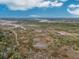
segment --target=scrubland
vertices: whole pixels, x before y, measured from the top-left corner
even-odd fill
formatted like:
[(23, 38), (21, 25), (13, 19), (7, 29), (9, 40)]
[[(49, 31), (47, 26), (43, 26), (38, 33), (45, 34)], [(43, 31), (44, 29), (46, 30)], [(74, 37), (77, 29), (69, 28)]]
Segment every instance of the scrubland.
[(15, 23), (10, 22), (12, 23), (8, 24), (10, 23), (6, 24), (4, 21), (5, 24), (0, 24), (0, 59), (79, 59), (79, 23), (74, 23), (70, 22), (72, 23), (62, 22), (50, 22), (52, 23), (46, 22), (39, 22), (33, 21), (35, 22), (31, 21), (20, 21), (19, 23), (19, 21)]

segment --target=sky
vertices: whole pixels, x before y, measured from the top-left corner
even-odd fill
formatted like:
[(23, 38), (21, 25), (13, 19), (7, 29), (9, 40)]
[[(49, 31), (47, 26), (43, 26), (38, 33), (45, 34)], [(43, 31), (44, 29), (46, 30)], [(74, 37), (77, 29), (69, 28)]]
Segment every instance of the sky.
[(79, 18), (79, 0), (0, 0), (0, 17), (5, 17), (3, 18), (7, 17), (11, 17), (14, 18), (12, 17), (17, 18), (27, 18), (30, 17), (28, 18), (33, 17), (37, 17), (44, 18), (42, 17), (47, 18), (74, 18), (72, 17), (77, 18)]

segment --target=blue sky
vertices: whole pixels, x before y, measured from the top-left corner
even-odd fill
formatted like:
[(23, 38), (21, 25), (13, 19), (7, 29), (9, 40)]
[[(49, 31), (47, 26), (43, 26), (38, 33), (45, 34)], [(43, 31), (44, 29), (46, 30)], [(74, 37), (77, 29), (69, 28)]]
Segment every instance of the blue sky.
[(72, 18), (70, 17), (79, 17), (79, 0), (16, 0), (18, 1), (14, 0), (13, 1), (11, 0), (1, 0), (3, 1), (0, 0), (0, 17), (17, 17), (15, 18), (20, 17), (22, 18), (23, 16), (24, 18), (31, 17), (43, 17), (52, 18), (59, 17), (57, 18), (64, 17), (62, 18), (66, 17), (68, 18), (68, 17)]

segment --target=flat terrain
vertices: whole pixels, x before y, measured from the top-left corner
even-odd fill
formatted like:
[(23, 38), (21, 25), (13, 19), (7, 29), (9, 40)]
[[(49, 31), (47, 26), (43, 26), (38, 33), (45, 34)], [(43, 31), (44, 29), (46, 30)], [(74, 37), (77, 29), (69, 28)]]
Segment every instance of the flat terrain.
[(29, 20), (31, 21), (27, 20), (29, 21), (12, 21), (4, 20), (0, 20), (0, 59), (79, 59), (79, 22), (63, 22), (51, 21), (53, 22), (45, 20), (43, 21), (35, 21)]

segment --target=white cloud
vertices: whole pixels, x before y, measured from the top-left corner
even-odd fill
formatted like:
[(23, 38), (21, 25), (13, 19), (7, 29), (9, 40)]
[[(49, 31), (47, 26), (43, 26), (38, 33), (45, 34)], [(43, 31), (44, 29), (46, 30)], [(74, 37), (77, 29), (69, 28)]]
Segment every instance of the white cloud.
[(74, 8), (79, 7), (79, 5), (72, 4), (68, 6), (70, 8)]
[(70, 5), (69, 6), (67, 10), (68, 12), (74, 15), (78, 15), (79, 17), (79, 5), (72, 4)]
[(59, 0), (63, 2), (69, 1), (67, 0)]
[(40, 3), (38, 7), (49, 7), (49, 6), (51, 2), (50, 1), (46, 1), (42, 3)]
[(63, 5), (63, 2), (51, 2), (51, 6), (55, 7), (59, 7)]
[(8, 4), (8, 8), (9, 8), (13, 10), (25, 10), (30, 9), (36, 7), (38, 7), (41, 2), (43, 2), (43, 0), (13, 0), (9, 3)]
[(30, 15), (27, 17), (42, 17), (39, 15)]
[[(39, 7), (37, 8), (44, 7), (52, 7), (50, 6), (54, 7), (58, 7), (64, 5), (62, 4), (68, 0), (55, 0), (52, 2), (53, 1), (41, 0), (0, 0), (0, 4), (4, 4), (8, 6), (9, 9), (14, 10), (26, 10), (31, 9), (35, 7)], [(59, 3), (59, 1), (60, 1), (60, 2)]]

